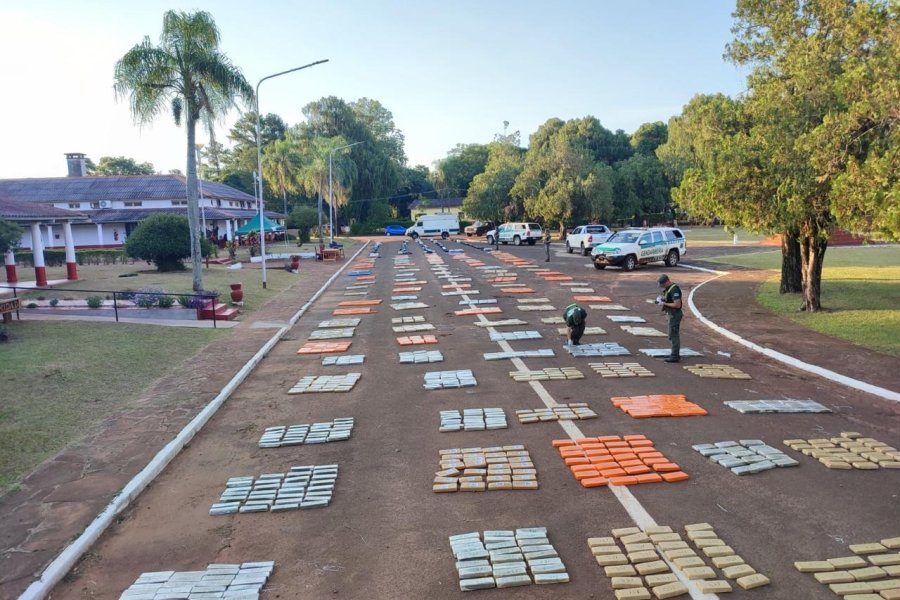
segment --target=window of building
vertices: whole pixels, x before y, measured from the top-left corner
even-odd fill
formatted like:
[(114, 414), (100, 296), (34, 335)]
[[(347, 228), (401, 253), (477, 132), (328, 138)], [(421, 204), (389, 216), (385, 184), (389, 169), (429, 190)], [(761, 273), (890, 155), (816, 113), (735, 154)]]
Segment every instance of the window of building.
[(141, 207), (143, 203), (142, 201), (125, 201), (124, 204), (125, 207)]
[(80, 209), (81, 207), (81, 203), (69, 203), (68, 206), (68, 208), (73, 209)]
[(100, 202), (91, 202), (90, 206), (91, 206), (92, 209), (101, 209)]
[(187, 200), (172, 200), (171, 203), (172, 206), (186, 206), (187, 204)]

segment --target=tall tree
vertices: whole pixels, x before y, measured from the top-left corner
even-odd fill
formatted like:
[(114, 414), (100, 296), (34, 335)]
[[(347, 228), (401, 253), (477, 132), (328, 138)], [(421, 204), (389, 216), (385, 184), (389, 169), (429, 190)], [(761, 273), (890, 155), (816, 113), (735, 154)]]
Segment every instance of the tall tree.
[(512, 195), (523, 204), (525, 211), (529, 216), (542, 219), (547, 227), (557, 225), (562, 235), (568, 222), (584, 219), (597, 219), (608, 220), (614, 210), (612, 200), (614, 172), (609, 164), (631, 155), (626, 136), (610, 132), (593, 117), (587, 117), (564, 122), (551, 118), (532, 135), (523, 170), (512, 189)]
[(349, 199), (341, 212), (344, 216), (361, 221), (367, 220), (370, 210), (375, 209), (381, 214), (401, 182), (401, 169), (406, 163), (402, 135), (394, 124), (392, 113), (376, 101), (364, 98), (352, 103), (333, 96), (320, 99), (305, 106), (303, 110), (307, 122), (297, 126), (298, 137), (340, 137), (350, 142), (363, 142), (349, 149), (349, 156), (356, 168), (356, 176)]
[(240, 71), (219, 49), (220, 35), (212, 16), (205, 11), (189, 12), (170, 10), (165, 13), (159, 45), (154, 45), (148, 37), (128, 51), (115, 65), (114, 88), (119, 97), (128, 96), (132, 114), (138, 122), (148, 122), (168, 108), (177, 124), (185, 123), (187, 135), (186, 160), (188, 213), (190, 229), (193, 291), (202, 291), (201, 247), (200, 236), (196, 157), (195, 151), (197, 122), (202, 118), (210, 122), (233, 106), (236, 96), (249, 103), (253, 97), (253, 90)]
[[(877, 231), (896, 237), (900, 232), (896, 208), (898, 193), (898, 133), (900, 97), (900, 22), (897, 3), (878, 0), (795, 0), (791, 2), (767, 2), (763, 0), (738, 0), (733, 31), (735, 37), (725, 55), (738, 65), (754, 65), (748, 80), (747, 110), (753, 124), (746, 149), (758, 152), (757, 158), (769, 159), (760, 173), (764, 182), (775, 188), (774, 211), (789, 228), (795, 228), (801, 256), (803, 287), (802, 310), (816, 311), (821, 308), (821, 270), (831, 228), (843, 219), (862, 233)], [(855, 208), (864, 208), (868, 216), (857, 218)]]
[(11, 221), (0, 219), (0, 254), (4, 254), (10, 250), (14, 250), (20, 242), (25, 230), (19, 225)]
[(496, 224), (507, 218), (516, 218), (511, 191), (524, 166), (524, 150), (512, 144), (496, 142), (489, 145), (489, 157), (484, 171), (474, 177), (463, 204), (463, 209), (466, 214), (477, 219), (490, 220)]
[(636, 154), (651, 156), (655, 156), (656, 149), (667, 141), (668, 129), (665, 123), (661, 122), (654, 122), (652, 123), (643, 123), (632, 135), (630, 140), (631, 146)]
[(277, 140), (266, 146), (263, 157), (263, 172), (267, 187), (280, 190), (283, 203), (281, 208), (287, 217), (289, 213), (287, 207), (287, 194), (299, 192), (299, 185), (298, 180), (302, 166), (302, 158), (298, 143), (289, 136), (285, 139)]
[(465, 197), (474, 177), (484, 171), (488, 158), (488, 146), (483, 144), (458, 144), (445, 158), (438, 161), (432, 174), (433, 182), (443, 197)]
[[(228, 138), (233, 144), (223, 165), (226, 171), (246, 171), (251, 173), (258, 169), (257, 156), (256, 114), (253, 110), (243, 113), (228, 133)], [(286, 124), (279, 115), (272, 113), (267, 113), (260, 118), (260, 146), (264, 149), (277, 140), (284, 139), (288, 128)]]
[(107, 176), (149, 175), (155, 173), (154, 165), (148, 162), (139, 163), (134, 159), (122, 156), (115, 157), (103, 156), (95, 166), (93, 162), (88, 165), (88, 175)]

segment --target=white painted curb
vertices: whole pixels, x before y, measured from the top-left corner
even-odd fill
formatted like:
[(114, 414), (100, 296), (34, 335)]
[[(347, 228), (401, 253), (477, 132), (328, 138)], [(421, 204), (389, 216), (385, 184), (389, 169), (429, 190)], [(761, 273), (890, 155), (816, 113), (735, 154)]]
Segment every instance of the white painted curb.
[(686, 265), (681, 265), (682, 267), (716, 274), (715, 276), (702, 282), (692, 289), (688, 297), (688, 305), (699, 321), (716, 332), (750, 349), (789, 366), (812, 373), (829, 380), (891, 401), (900, 402), (900, 393), (849, 377), (813, 364), (805, 362), (786, 354), (761, 346), (742, 337), (722, 327), (708, 319), (699, 311), (694, 302), (694, 293), (705, 284), (731, 273)]
[(129, 481), (107, 506), (82, 533), (53, 560), (41, 574), (40, 578), (34, 582), (20, 595), (18, 600), (42, 600), (50, 593), (55, 585), (66, 575), (79, 559), (102, 534), (111, 523), (116, 515), (126, 508), (181, 451), (210, 419), (252, 371), (318, 298), (368, 245), (367, 240), (358, 251), (334, 274), (318, 290), (289, 320), (289, 325), (279, 329), (241, 368), (223, 388), (217, 396), (208, 404), (180, 431), (176, 437), (163, 447), (145, 467)]

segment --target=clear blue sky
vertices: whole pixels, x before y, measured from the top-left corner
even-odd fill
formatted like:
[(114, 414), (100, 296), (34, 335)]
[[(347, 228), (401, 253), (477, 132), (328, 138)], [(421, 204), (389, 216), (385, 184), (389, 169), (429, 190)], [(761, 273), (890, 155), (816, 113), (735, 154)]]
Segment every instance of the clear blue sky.
[[(511, 131), (520, 130), (524, 141), (549, 117), (572, 118), (594, 114), (607, 128), (633, 132), (641, 123), (669, 119), (696, 93), (738, 94), (745, 88), (745, 72), (723, 61), (722, 54), (730, 36), (732, 2), (723, 0), (657, 1), (586, 1), (558, 2), (465, 0), (450, 2), (394, 0), (215, 2), (129, 2), (104, 0), (0, 2), (0, 71), (8, 82), (0, 99), (4, 121), (4, 142), (0, 147), (0, 178), (65, 175), (64, 152), (85, 152), (96, 161), (102, 155), (124, 155), (153, 163), (159, 171), (185, 167), (185, 137), (166, 114), (149, 126), (135, 127), (124, 102), (117, 102), (112, 91), (113, 66), (118, 58), (146, 35), (157, 41), (165, 9), (208, 9), (221, 29), (223, 49), (253, 84), (263, 76), (323, 58), (330, 63), (262, 84), (261, 111), (279, 113), (290, 125), (302, 120), (302, 106), (323, 96), (334, 95), (349, 100), (367, 96), (378, 100), (393, 112), (397, 126), (404, 132), (409, 163), (430, 165), (458, 143), (487, 142), (509, 121)], [(219, 127), (221, 141), (237, 114), (233, 112)]]

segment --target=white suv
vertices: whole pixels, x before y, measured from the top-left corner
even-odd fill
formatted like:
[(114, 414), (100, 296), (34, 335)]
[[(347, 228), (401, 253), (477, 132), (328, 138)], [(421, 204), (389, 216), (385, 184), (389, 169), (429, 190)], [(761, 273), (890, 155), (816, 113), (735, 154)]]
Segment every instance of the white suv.
[(592, 248), (596, 245), (606, 241), (613, 234), (606, 225), (593, 224), (576, 227), (572, 232), (567, 235), (566, 244), (566, 251), (571, 254), (577, 247), (583, 256), (590, 255)]
[(503, 244), (507, 244), (511, 242), (517, 246), (526, 243), (533, 246), (543, 235), (540, 225), (536, 223), (518, 222), (501, 224), (496, 230), (489, 231), (486, 235), (488, 244), (494, 244), (496, 240)]
[(591, 254), (594, 267), (598, 270), (610, 265), (620, 266), (627, 271), (633, 270), (637, 265), (651, 262), (664, 261), (667, 266), (673, 267), (677, 265), (681, 257), (686, 251), (686, 241), (680, 229), (668, 227), (658, 227), (647, 229), (630, 229), (616, 232), (605, 242), (594, 247)]

